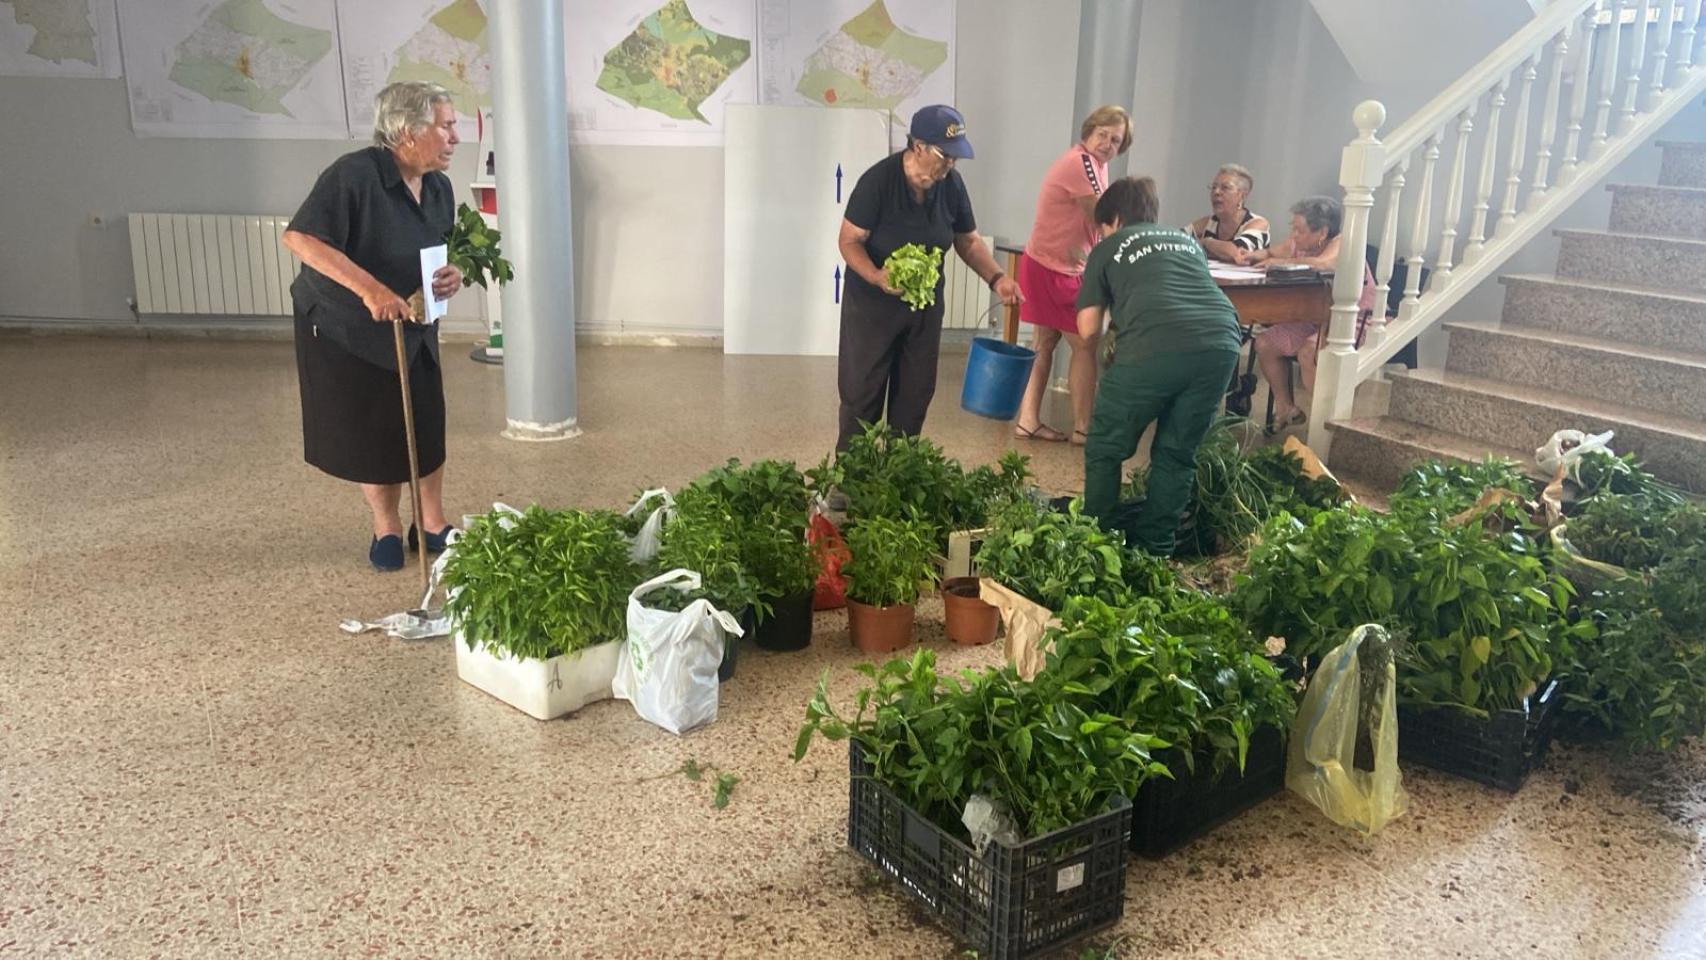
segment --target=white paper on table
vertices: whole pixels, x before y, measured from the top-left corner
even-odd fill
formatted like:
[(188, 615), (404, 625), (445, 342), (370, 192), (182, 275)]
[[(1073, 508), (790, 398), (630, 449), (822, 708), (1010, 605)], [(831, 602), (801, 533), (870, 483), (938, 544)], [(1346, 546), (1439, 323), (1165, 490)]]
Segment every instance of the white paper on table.
[(420, 252), (424, 315), (421, 319), (421, 323), (434, 323), (447, 313), (448, 301), (440, 301), (435, 298), (432, 291), (434, 272), (448, 264), (448, 245), (440, 244), (435, 246), (423, 248)]
[(1261, 279), (1266, 277), (1266, 271), (1258, 267), (1254, 267), (1217, 263), (1210, 263), (1209, 270), (1212, 277), (1218, 279)]

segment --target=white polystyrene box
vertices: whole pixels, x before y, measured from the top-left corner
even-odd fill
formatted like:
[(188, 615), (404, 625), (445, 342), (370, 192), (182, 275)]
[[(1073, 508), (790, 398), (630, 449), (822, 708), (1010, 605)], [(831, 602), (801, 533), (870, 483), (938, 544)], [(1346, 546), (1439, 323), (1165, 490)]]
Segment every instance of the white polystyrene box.
[(545, 660), (519, 659), (508, 653), (498, 656), (485, 649), (473, 650), (458, 629), (454, 636), (458, 674), (461, 680), (540, 720), (548, 720), (571, 713), (589, 704), (613, 697), (612, 685), (622, 645), (620, 641), (611, 641)]

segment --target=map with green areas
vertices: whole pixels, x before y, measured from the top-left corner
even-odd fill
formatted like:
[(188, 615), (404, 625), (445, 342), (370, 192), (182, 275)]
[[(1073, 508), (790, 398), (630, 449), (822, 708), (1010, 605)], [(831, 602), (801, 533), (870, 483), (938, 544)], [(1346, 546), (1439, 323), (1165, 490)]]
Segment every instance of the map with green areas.
[(867, 9), (848, 21), (808, 58), (796, 91), (813, 101), (831, 106), (893, 109), (918, 89), (928, 75), (947, 61), (948, 43), (910, 34), (896, 26), (882, 0), (875, 0)]
[(396, 65), (387, 76), (390, 82), (412, 80), (438, 83), (449, 90), (458, 109), (471, 113), (478, 106), (491, 106), (490, 85), (490, 64), (487, 35), (487, 18), (478, 0), (454, 0), (435, 13), (396, 53)]
[(282, 100), (300, 84), (312, 67), (334, 49), (333, 33), (288, 21), (274, 14), (262, 0), (228, 0), (213, 10), (204, 23), (178, 46), (169, 80), (212, 101), (229, 103), (258, 114), (277, 114), (294, 117)]
[(596, 87), (637, 107), (656, 111), (672, 118), (710, 123), (697, 109), (751, 56), (751, 41), (714, 33), (696, 21), (684, 0), (671, 0), (644, 20), (615, 47), (606, 53)]
[(97, 65), (97, 34), (91, 15), (89, 0), (0, 0), (0, 6), (12, 6), (14, 19), (18, 25), (32, 28), (34, 33), (26, 54), (57, 64), (74, 61)]

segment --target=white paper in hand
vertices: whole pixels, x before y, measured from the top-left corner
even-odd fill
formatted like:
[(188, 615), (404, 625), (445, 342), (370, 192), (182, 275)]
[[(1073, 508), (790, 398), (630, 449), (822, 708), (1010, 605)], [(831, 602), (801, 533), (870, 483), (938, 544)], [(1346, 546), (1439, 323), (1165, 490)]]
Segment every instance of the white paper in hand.
[(448, 245), (441, 244), (436, 246), (424, 248), (420, 251), (420, 258), (424, 307), (424, 315), (420, 321), (424, 323), (435, 323), (447, 313), (448, 301), (438, 301), (433, 294), (433, 275), (439, 269), (448, 264)]

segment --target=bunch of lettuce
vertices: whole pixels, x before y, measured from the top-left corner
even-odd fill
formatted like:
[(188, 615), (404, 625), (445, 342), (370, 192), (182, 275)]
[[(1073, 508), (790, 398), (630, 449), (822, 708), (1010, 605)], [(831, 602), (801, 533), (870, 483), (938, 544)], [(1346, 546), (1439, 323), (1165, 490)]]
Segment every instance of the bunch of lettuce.
[(900, 298), (914, 310), (922, 310), (934, 304), (936, 297), (936, 288), (940, 278), (940, 265), (945, 252), (943, 248), (927, 247), (917, 244), (907, 244), (893, 251), (882, 267), (887, 272), (890, 285), (901, 291)]

